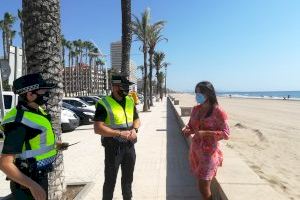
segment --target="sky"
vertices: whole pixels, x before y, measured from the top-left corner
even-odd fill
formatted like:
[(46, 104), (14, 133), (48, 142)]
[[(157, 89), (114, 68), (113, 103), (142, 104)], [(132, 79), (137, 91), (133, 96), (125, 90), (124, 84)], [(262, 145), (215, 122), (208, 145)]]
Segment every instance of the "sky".
[[(171, 64), (167, 70), (167, 87), (179, 91), (193, 91), (196, 84), (201, 81), (206, 80), (212, 82), (217, 91), (291, 91), (300, 90), (300, 0), (253, 0), (249, 1), (231, 0), (188, 0), (184, 1), (164, 0), (132, 0), (132, 14), (140, 17), (142, 13), (147, 7), (151, 9), (151, 23), (161, 20), (167, 21), (163, 34), (167, 38), (168, 42), (163, 41), (157, 46), (157, 50), (165, 52), (167, 61)], [(110, 66), (109, 52), (110, 48), (110, 43), (121, 39), (121, 9), (120, 0), (61, 0), (61, 8), (62, 32), (68, 40), (82, 39), (92, 41), (100, 48), (102, 53), (108, 55), (107, 66)], [(21, 8), (21, 0), (0, 0), (0, 20), (5, 12), (9, 12), (17, 16), (17, 9)], [(143, 65), (143, 56), (139, 49), (141, 43), (134, 40), (131, 52), (131, 58), (138, 65)], [(20, 38), (15, 38), (14, 45), (21, 46)], [(19, 30), (19, 23), (15, 23), (14, 29)], [(0, 42), (0, 54), (2, 54), (2, 42)]]

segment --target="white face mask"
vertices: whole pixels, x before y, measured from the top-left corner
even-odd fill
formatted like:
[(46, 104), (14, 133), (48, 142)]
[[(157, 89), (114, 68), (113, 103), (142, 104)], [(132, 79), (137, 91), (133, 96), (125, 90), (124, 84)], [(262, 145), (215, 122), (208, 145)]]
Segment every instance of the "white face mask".
[(196, 102), (200, 104), (203, 104), (204, 103), (206, 99), (204, 95), (201, 93), (196, 93)]

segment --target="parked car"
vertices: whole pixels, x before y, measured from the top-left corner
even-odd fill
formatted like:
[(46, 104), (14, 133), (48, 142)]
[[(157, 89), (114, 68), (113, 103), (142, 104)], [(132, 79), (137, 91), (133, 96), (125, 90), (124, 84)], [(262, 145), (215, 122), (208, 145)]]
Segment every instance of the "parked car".
[(95, 110), (95, 106), (88, 103), (78, 98), (76, 98), (66, 97), (61, 100), (64, 102), (70, 104), (78, 108), (81, 108), (95, 112), (96, 108)]
[(66, 108), (72, 111), (78, 116), (80, 121), (79, 124), (82, 125), (86, 125), (92, 123), (94, 118), (94, 113), (93, 111), (81, 108), (78, 108), (74, 106), (64, 102), (62, 104), (63, 109), (64, 108)]
[(102, 94), (102, 97), (96, 96), (90, 96), (88, 97), (93, 97), (93, 98), (97, 99), (98, 102), (103, 96)]
[(97, 97), (101, 99), (102, 98), (108, 96), (106, 95), (98, 95)]
[(76, 98), (78, 98), (92, 105), (94, 105), (100, 100), (92, 96), (79, 96)]
[(79, 117), (73, 112), (70, 110), (66, 108), (62, 108), (61, 113), (61, 124), (62, 132), (67, 132), (75, 130), (79, 125), (80, 121)]

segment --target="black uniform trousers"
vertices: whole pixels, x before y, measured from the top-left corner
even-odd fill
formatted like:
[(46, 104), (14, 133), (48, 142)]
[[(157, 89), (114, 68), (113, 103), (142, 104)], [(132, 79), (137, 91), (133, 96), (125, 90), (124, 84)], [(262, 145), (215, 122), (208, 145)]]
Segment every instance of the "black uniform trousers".
[(103, 187), (103, 200), (112, 200), (117, 176), (119, 167), (121, 165), (122, 176), (121, 179), (122, 194), (124, 200), (131, 200), (132, 196), (132, 189), (133, 175), (136, 157), (134, 145), (130, 142), (124, 143), (118, 142), (112, 139), (102, 145), (105, 147), (105, 179)]
[[(29, 189), (13, 181), (11, 181), (10, 184), (10, 188), (13, 196), (15, 200), (34, 200), (34, 199)], [(40, 173), (38, 177), (32, 177), (32, 179), (36, 182), (45, 190), (47, 197), (46, 199), (48, 199), (48, 173)]]

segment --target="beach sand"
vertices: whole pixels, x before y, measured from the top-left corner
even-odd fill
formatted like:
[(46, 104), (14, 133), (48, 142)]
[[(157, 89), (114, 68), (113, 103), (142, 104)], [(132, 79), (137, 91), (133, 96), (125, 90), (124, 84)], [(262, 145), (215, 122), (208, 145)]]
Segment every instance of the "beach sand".
[[(219, 97), (218, 99), (221, 106), (227, 113), (229, 117), (229, 123), (231, 130), (231, 137), (228, 142), (228, 146), (237, 152), (248, 165), (263, 179), (267, 180), (273, 188), (285, 196), (291, 199), (300, 199), (300, 109), (300, 101), (274, 100), (257, 99), (227, 98)], [(196, 104), (194, 95), (190, 94), (171, 94), (174, 98), (179, 100), (180, 106), (192, 106)], [(224, 160), (226, 163), (226, 155), (224, 155)]]

